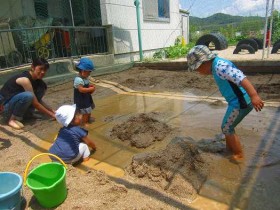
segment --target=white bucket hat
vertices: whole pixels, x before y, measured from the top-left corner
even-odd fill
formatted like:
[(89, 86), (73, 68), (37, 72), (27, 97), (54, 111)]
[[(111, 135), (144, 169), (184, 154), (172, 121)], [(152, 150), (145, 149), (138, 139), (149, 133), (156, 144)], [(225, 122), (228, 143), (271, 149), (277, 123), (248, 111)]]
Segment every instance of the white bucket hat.
[(56, 120), (61, 124), (66, 127), (70, 124), (74, 117), (76, 109), (76, 104), (72, 105), (64, 105), (58, 108), (55, 114)]
[(203, 62), (211, 60), (217, 56), (216, 54), (211, 52), (207, 46), (203, 45), (198, 45), (194, 47), (193, 47), (189, 52), (187, 56), (188, 69), (191, 71), (196, 70)]

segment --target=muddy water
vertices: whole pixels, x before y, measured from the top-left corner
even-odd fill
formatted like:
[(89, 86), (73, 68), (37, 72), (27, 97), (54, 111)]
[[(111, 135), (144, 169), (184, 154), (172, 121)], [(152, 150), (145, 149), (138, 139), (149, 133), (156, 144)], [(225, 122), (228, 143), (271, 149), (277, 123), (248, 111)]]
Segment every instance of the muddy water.
[[(208, 140), (218, 139), (220, 132), (220, 125), (226, 109), (225, 105), (221, 103), (208, 103), (196, 101), (189, 102), (183, 98), (175, 98), (171, 96), (158, 96), (146, 94), (118, 94), (96, 101), (96, 108), (93, 113), (97, 121), (88, 127), (90, 137), (95, 141), (98, 148), (92, 156), (91, 160), (81, 165), (82, 170), (84, 166), (99, 170), (103, 170), (110, 175), (117, 176), (123, 176), (125, 167), (130, 163), (133, 156), (138, 153), (148, 151), (155, 151), (159, 149), (165, 148), (173, 136), (179, 136), (188, 137), (196, 142)], [(278, 197), (280, 193), (280, 169), (279, 165), (280, 161), (280, 112), (279, 108), (267, 108), (258, 114), (254, 110), (245, 118), (237, 128), (237, 133), (241, 136), (241, 141), (245, 151), (246, 158), (243, 164), (235, 164), (229, 161), (225, 153), (205, 153), (204, 156), (209, 162), (211, 166), (211, 174), (199, 193), (201, 195), (190, 205), (194, 207), (203, 206), (207, 203), (211, 203), (211, 207), (205, 209), (231, 209), (230, 206), (237, 206), (242, 209), (277, 209), (280, 205)], [(161, 113), (160, 120), (166, 123), (175, 130), (164, 141), (155, 143), (154, 145), (146, 149), (140, 149), (134, 148), (120, 141), (110, 139), (110, 131), (114, 125), (119, 124), (125, 121), (131, 116), (137, 113), (149, 113), (156, 112)]]
[[(200, 197), (192, 204), (195, 206), (208, 199), (220, 203), (229, 204), (233, 206), (238, 206), (242, 209), (246, 208), (253, 209), (259, 209), (259, 206), (270, 206), (272, 210), (280, 202), (276, 197), (280, 194), (279, 182), (280, 168), (278, 164), (280, 161), (280, 156), (277, 152), (280, 148), (279, 138), (280, 128), (279, 120), (280, 113), (277, 108), (268, 108), (260, 113), (253, 111), (243, 121), (238, 127), (237, 131), (240, 136), (246, 155), (246, 159), (244, 163), (238, 165), (231, 163), (225, 155), (215, 154), (206, 154), (205, 156), (209, 161), (212, 167), (212, 172), (200, 192)], [(145, 150), (138, 149), (127, 146), (119, 141), (113, 141), (109, 139), (108, 134), (113, 125), (120, 123), (128, 119), (131, 114), (140, 113), (158, 112), (163, 113), (161, 120), (176, 130), (175, 135), (189, 137), (195, 141), (199, 141), (207, 139), (212, 140), (218, 137), (220, 133), (220, 124), (226, 108), (226, 106), (221, 104), (210, 105), (205, 103), (197, 102), (191, 102), (169, 98), (156, 97), (147, 95), (143, 96), (137, 96), (121, 94), (113, 96), (97, 102), (97, 107), (94, 112), (97, 120), (89, 129), (93, 139), (97, 142), (99, 149), (92, 157), (100, 161), (105, 161), (110, 164), (123, 169), (129, 164), (133, 155), (140, 152), (147, 151), (154, 151), (165, 147), (171, 138), (166, 139), (166, 141), (160, 142)], [(275, 192), (272, 195), (269, 191)]]

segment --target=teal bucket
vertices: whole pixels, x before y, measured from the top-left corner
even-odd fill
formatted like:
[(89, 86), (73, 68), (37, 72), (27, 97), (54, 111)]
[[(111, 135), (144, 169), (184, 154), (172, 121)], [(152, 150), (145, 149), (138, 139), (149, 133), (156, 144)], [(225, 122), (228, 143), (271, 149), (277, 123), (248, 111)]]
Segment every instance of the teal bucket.
[(9, 172), (0, 172), (0, 209), (7, 209), (20, 210), (21, 206), (21, 190), (23, 181), (22, 180), (21, 176), (15, 173)]

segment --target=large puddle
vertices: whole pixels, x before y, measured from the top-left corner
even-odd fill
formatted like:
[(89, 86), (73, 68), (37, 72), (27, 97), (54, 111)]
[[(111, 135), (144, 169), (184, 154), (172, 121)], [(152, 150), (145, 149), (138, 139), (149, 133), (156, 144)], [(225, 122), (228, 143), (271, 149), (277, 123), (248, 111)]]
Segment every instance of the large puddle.
[[(97, 146), (97, 151), (91, 156), (91, 160), (78, 166), (82, 171), (91, 168), (105, 171), (108, 175), (119, 177), (124, 176), (124, 170), (131, 162), (133, 156), (138, 153), (155, 151), (165, 148), (172, 138), (170, 137), (162, 141), (156, 143), (145, 149), (140, 149), (133, 147), (119, 140), (112, 140), (110, 136), (110, 132), (114, 126), (123, 122), (132, 116), (138, 113), (149, 113), (153, 112), (160, 113), (160, 120), (173, 128), (173, 132), (169, 135), (188, 137), (197, 142), (201, 141), (217, 139), (220, 133), (220, 125), (227, 106), (222, 103), (207, 103), (199, 101), (190, 101), (183, 98), (170, 95), (138, 94), (118, 94), (95, 101), (96, 107), (93, 113), (96, 121), (88, 127), (90, 137), (94, 140)], [(272, 199), (267, 192), (272, 191), (276, 197), (280, 192), (279, 181), (280, 169), (279, 165), (280, 161), (280, 130), (280, 113), (279, 108), (265, 108), (262, 112), (258, 113), (252, 111), (241, 123), (237, 128), (238, 133), (241, 137), (241, 141), (244, 147), (246, 158), (245, 163), (237, 165), (230, 162), (226, 156), (216, 153), (207, 155), (212, 168), (210, 176), (200, 191), (200, 196), (193, 205), (203, 206), (205, 200), (214, 200), (220, 203), (252, 209), (256, 205), (272, 206), (276, 204), (279, 208), (279, 199)], [(49, 147), (55, 134), (51, 134), (47, 141), (43, 147)], [(262, 200), (269, 199), (269, 204)]]

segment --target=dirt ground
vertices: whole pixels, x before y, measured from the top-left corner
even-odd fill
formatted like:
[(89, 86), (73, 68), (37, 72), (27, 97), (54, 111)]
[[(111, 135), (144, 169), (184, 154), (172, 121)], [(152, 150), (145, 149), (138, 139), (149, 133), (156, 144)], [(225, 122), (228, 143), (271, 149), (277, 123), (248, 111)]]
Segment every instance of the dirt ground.
[[(200, 189), (208, 175), (208, 168), (213, 164), (203, 149), (204, 144), (200, 145), (192, 145), (188, 143), (188, 147), (181, 147), (173, 143), (164, 150), (153, 153), (145, 153), (134, 157), (123, 178), (108, 177), (104, 172), (92, 170), (82, 173), (71, 165), (67, 171), (67, 181), (68, 195), (66, 201), (55, 209), (207, 209), (207, 206), (199, 205), (194, 208), (189, 205), (193, 194), (200, 194)], [(134, 68), (118, 73), (95, 77), (100, 81), (104, 80), (118, 83), (133, 90), (151, 92), (163, 92), (187, 94), (205, 96), (221, 96), (211, 76), (203, 77), (194, 72), (153, 70), (145, 68)], [(34, 148), (42, 152), (46, 151), (39, 147), (41, 140), (59, 129), (59, 124), (44, 117), (43, 119), (26, 121), (24, 131), (15, 131), (2, 123), (0, 127), (1, 136), (0, 141), (0, 171), (11, 171), (22, 174)], [(252, 75), (248, 77), (260, 94), (263, 100), (280, 102), (280, 74), (267, 74), (265, 75)], [(72, 103), (73, 94), (72, 81), (61, 84), (53, 85), (49, 87), (45, 100), (55, 109), (64, 104)], [(139, 130), (135, 129), (132, 133), (123, 123), (118, 126), (125, 138), (134, 139), (132, 145), (134, 146), (141, 136), (141, 132), (147, 132), (147, 126)], [(158, 140), (157, 131), (168, 125), (158, 122), (145, 118), (144, 122), (138, 119), (137, 123), (142, 126), (149, 121), (155, 127), (150, 134), (153, 139), (140, 147), (146, 147)], [(24, 186), (24, 196), (30, 209), (42, 209), (28, 188)], [(98, 86), (97, 81), (97, 90), (94, 94), (94, 100), (98, 100), (117, 94), (110, 89)], [(163, 171), (170, 171), (170, 167), (180, 172), (181, 176), (172, 177)], [(217, 146), (213, 148), (216, 152), (223, 152), (224, 143), (216, 142)], [(229, 209), (229, 207), (217, 204), (215, 209)], [(130, 127), (138, 127), (132, 123), (134, 119), (130, 119)], [(179, 154), (187, 154), (183, 159)], [(172, 162), (178, 154), (177, 162)], [(190, 182), (184, 182), (187, 176)], [(161, 134), (160, 140), (164, 138), (164, 134)], [(113, 135), (118, 136), (113, 131)], [(179, 139), (181, 143), (184, 139)]]
[(119, 139), (123, 141), (129, 141), (131, 146), (134, 146), (138, 148), (146, 148), (150, 146), (156, 142), (157, 141), (162, 141), (171, 130), (171, 128), (167, 125), (166, 124), (159, 121), (152, 116), (149, 115), (155, 115), (158, 113), (153, 113), (145, 114), (147, 113), (142, 113), (142, 114), (129, 118), (128, 120), (119, 125), (114, 126), (111, 132), (111, 137)]

